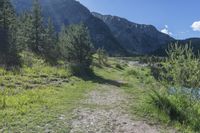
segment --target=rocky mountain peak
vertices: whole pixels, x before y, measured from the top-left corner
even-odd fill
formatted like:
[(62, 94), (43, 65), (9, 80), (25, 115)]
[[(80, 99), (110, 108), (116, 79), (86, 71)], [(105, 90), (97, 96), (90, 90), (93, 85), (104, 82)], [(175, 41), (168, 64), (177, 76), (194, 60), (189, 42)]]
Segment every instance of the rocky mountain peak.
[(112, 33), (117, 39), (128, 51), (132, 53), (145, 54), (150, 53), (154, 51), (158, 48), (168, 44), (170, 42), (174, 40), (173, 38), (168, 35), (164, 34), (159, 31), (153, 26), (151, 25), (139, 24), (132, 22), (128, 21), (127, 19), (109, 15), (102, 15), (98, 13), (93, 12), (92, 14), (96, 17), (97, 17), (106, 23), (109, 27)]

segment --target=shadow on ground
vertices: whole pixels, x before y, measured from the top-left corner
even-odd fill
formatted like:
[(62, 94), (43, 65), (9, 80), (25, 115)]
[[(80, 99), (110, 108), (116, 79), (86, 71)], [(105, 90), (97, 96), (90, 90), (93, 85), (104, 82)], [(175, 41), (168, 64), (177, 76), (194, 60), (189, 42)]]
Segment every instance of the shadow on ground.
[(95, 83), (104, 84), (112, 85), (118, 87), (124, 86), (128, 84), (122, 81), (113, 80), (109, 79), (106, 79), (101, 76), (94, 74), (96, 73), (91, 72), (89, 75), (88, 73), (86, 77), (86, 75), (82, 76), (79, 75), (78, 77), (86, 81), (91, 81)]

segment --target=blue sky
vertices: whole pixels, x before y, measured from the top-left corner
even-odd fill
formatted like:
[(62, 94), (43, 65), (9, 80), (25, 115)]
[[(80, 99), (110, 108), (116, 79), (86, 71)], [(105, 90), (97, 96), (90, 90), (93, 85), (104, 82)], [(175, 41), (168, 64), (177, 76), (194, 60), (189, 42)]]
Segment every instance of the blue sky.
[(80, 2), (92, 11), (98, 12), (104, 14), (116, 15), (117, 16), (123, 17), (129, 20), (137, 23), (146, 24), (150, 24), (155, 25), (157, 29), (178, 39), (183, 39), (191, 37), (200, 37), (200, 0), (79, 0)]

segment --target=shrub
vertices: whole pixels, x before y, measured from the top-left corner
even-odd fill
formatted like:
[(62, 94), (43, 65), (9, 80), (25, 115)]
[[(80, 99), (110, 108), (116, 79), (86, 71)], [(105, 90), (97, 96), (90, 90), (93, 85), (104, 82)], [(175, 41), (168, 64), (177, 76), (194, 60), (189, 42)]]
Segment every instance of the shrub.
[(167, 53), (168, 53), (168, 57), (167, 60), (161, 63), (161, 69), (160, 73), (162, 78), (161, 80), (165, 82), (169, 85), (174, 85), (183, 87), (194, 88), (200, 88), (200, 63), (199, 58), (196, 57), (192, 51), (192, 49), (188, 44), (184, 45), (179, 45), (177, 42), (175, 45), (171, 45), (168, 50)]
[(194, 92), (198, 93), (200, 86), (200, 64), (199, 59), (193, 54), (192, 49), (188, 44), (184, 45), (181, 45), (177, 43), (170, 46), (167, 52), (168, 56), (166, 60), (161, 62), (156, 68), (157, 69), (152, 69), (155, 77), (155, 74), (159, 80), (166, 88), (164, 92), (159, 92), (153, 91), (153, 94), (150, 96), (152, 100), (152, 104), (169, 116), (170, 119), (177, 121), (192, 129), (194, 131), (200, 131), (200, 100), (195, 97)]
[(108, 57), (105, 50), (103, 48), (99, 48), (97, 51), (98, 59), (99, 64), (102, 65), (106, 65), (108, 60)]

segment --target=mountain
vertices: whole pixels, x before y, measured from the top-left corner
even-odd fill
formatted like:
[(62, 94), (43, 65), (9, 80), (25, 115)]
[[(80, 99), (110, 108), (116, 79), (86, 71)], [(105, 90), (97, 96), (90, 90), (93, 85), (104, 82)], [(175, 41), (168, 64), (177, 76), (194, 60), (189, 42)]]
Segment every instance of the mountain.
[[(165, 50), (170, 43), (178, 41), (184, 44), (190, 41), (192, 41), (195, 52), (200, 49), (200, 38), (193, 38), (185, 40), (177, 40), (173, 38), (166, 34), (159, 32), (155, 27), (151, 25), (139, 24), (129, 21), (126, 19), (115, 16), (107, 15), (103, 15), (94, 12), (92, 13), (84, 6), (79, 2), (75, 0), (40, 0), (44, 17), (45, 22), (50, 17), (51, 17), (57, 30), (60, 31), (60, 29), (63, 24), (68, 25), (73, 24), (77, 24), (82, 22), (88, 27), (91, 37), (93, 43), (95, 48), (103, 48), (111, 55), (121, 55), (136, 54), (145, 55), (143, 54), (165, 55)], [(18, 13), (20, 13), (31, 9), (32, 5), (32, 0), (11, 0)]]
[[(178, 43), (179, 45), (183, 45), (188, 44), (192, 47), (193, 51), (196, 55), (198, 55), (200, 50), (200, 38), (188, 38), (190, 39), (180, 40), (175, 40), (170, 43), (174, 44), (172, 43)], [(160, 56), (165, 56), (167, 55), (166, 51), (168, 48), (168, 44), (167, 46), (158, 48), (157, 50), (152, 52), (151, 54), (153, 55)]]
[[(77, 24), (83, 22), (88, 28), (91, 35), (91, 38), (93, 42), (95, 48), (103, 47), (103, 48), (107, 50), (109, 54), (114, 55), (124, 55), (127, 53), (126, 51), (120, 44), (112, 34), (109, 28), (103, 21), (98, 18), (94, 17), (88, 9), (75, 0), (40, 0), (45, 21), (50, 17), (53, 21), (58, 32), (63, 24), (66, 24), (64, 25)], [(20, 13), (31, 9), (32, 5), (32, 0), (12, 0), (12, 2), (17, 12)]]
[(100, 19), (106, 23), (109, 27), (112, 33), (117, 39), (120, 43), (128, 52), (142, 54), (147, 54), (157, 50), (157, 49), (161, 47), (165, 47), (169, 42), (176, 40), (171, 37), (170, 36), (160, 32), (153, 26), (151, 25), (137, 24), (129, 21), (123, 18), (121, 18), (116, 16), (106, 15), (102, 15), (98, 13), (93, 12), (92, 14), (96, 17)]

